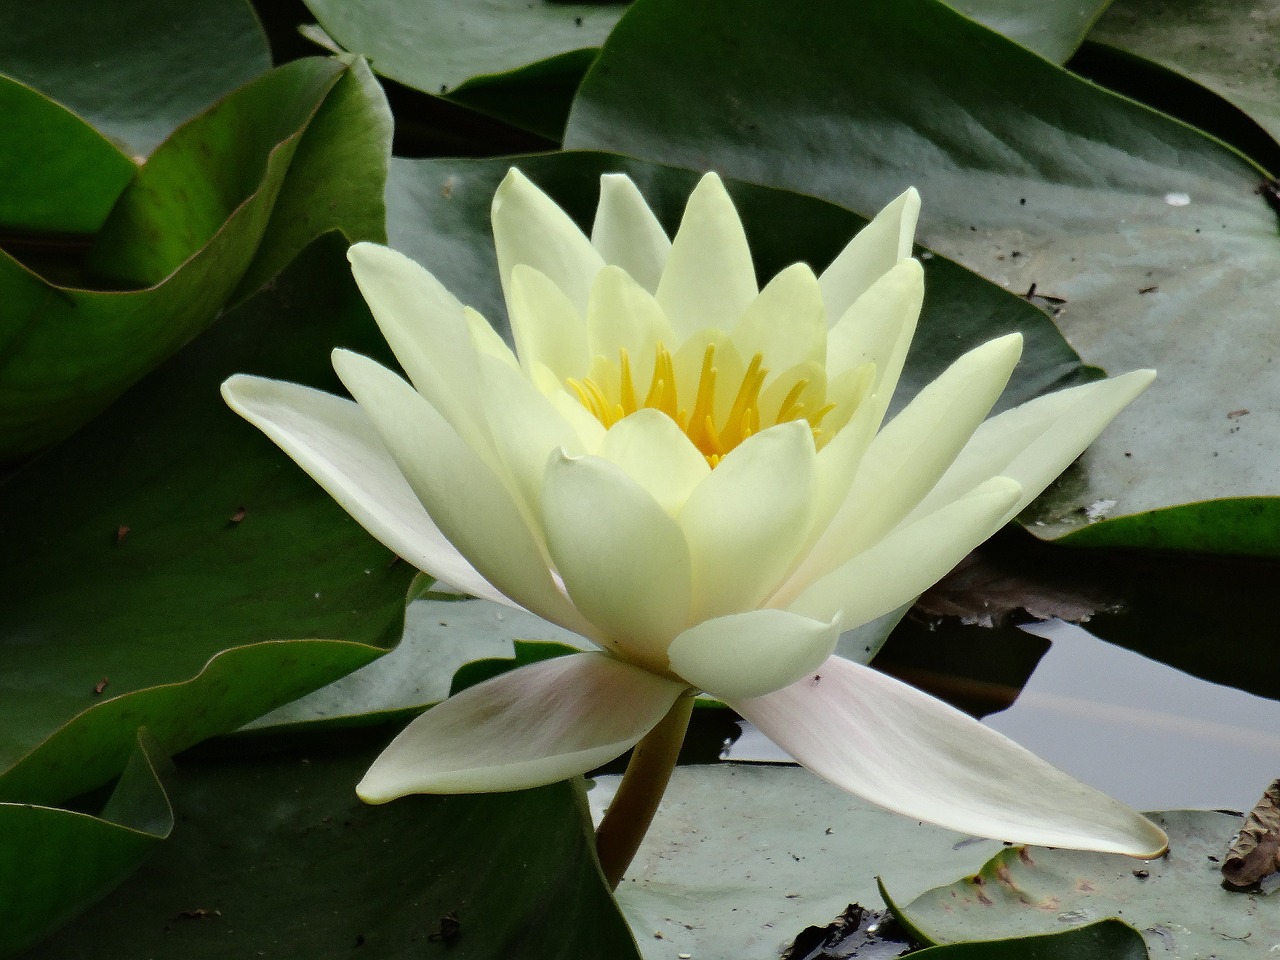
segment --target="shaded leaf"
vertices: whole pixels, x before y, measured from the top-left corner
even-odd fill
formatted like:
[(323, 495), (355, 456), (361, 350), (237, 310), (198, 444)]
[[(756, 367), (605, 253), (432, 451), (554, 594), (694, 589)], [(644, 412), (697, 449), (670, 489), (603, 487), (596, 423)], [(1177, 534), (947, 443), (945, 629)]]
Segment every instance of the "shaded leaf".
[(136, 728), (144, 721), (165, 748), (172, 751), (233, 727), (375, 659), (399, 637), (411, 570), (370, 538), (277, 448), (224, 407), (217, 387), (231, 373), (245, 371), (337, 388), (327, 358), (334, 343), (382, 356), (386, 352), (345, 265), (345, 243), (331, 237), (298, 260), (274, 287), (223, 318), (213, 329), (130, 391), (88, 429), (13, 476), (3, 488), (5, 549), (0, 555), (0, 651), (0, 771), (0, 797), (23, 801), (52, 802), (100, 784), (119, 772), (128, 755)]
[(1065, 62), (1077, 48), (1094, 22), (1111, 5), (1111, 0), (1045, 0), (1032, 4), (1009, 0), (952, 0), (950, 5), (966, 15), (1051, 60), (1060, 63)]
[[(377, 103), (357, 104), (351, 85), (368, 94), (369, 84), (345, 79), (348, 70), (336, 61), (314, 59), (288, 64), (239, 91), (179, 131), (156, 152), (119, 199), (90, 253), (91, 267), (125, 285), (143, 285), (143, 289), (124, 291), (55, 285), (0, 251), (0, 286), (8, 307), (0, 318), (0, 340), (9, 346), (0, 360), (0, 462), (33, 452), (64, 436), (93, 416), (130, 384), (207, 326), (236, 290), (257, 256), (263, 261), (250, 275), (260, 280), (294, 256), (300, 244), (339, 223), (352, 240), (379, 226), (381, 161), (369, 157), (386, 146), (384, 133), (374, 121), (362, 126), (350, 119), (380, 115)], [(312, 142), (297, 163), (289, 162), (330, 94), (341, 99), (332, 110), (349, 121), (353, 143), (327, 138)], [(284, 189), (283, 218), (306, 206), (327, 205), (332, 211), (303, 221), (310, 228), (273, 221), (273, 204)], [(335, 185), (327, 174), (352, 152), (366, 159), (356, 179)], [(322, 133), (332, 129), (322, 117)]]
[(579, 960), (584, 957), (636, 958), (634, 943), (599, 875), (592, 836), (573, 783), (510, 794), (443, 797), (411, 796), (384, 806), (368, 807), (357, 801), (352, 788), (387, 739), (380, 730), (375, 741), (313, 739), (288, 751), (246, 756), (243, 741), (221, 758), (213, 750), (180, 759), (170, 784), (180, 820), (165, 848), (117, 892), (30, 954), (30, 960), (83, 957), (86, 942), (100, 960), (133, 960), (140, 956), (179, 956), (193, 959), (266, 954), (324, 960), (366, 955), (379, 958), (529, 958), (533, 960)]
[(271, 63), (265, 37), (247, 0), (203, 0), (199, 4), (175, 0), (126, 0), (105, 4), (86, 4), (77, 0), (45, 0), (37, 5), (9, 4), (0, 9), (0, 62), (4, 73), (36, 88), (78, 114), (136, 158), (148, 155), (173, 129), (215, 101), (270, 68)]
[(31, 945), (125, 879), (173, 828), (173, 814), (155, 769), (156, 757), (147, 751), (147, 738), (141, 736), (101, 816), (28, 804), (0, 803), (0, 886), (6, 893), (0, 900), (0, 956), (10, 957)]
[[(1082, 463), (1025, 518), (1038, 536), (1075, 542), (1276, 555), (1280, 448), (1266, 440), (1280, 431), (1280, 385), (1267, 349), (1278, 294), (1276, 215), (1257, 192), (1263, 174), (1244, 158), (1192, 128), (1083, 81), (931, 0), (816, 10), (803, 17), (770, 2), (682, 4), (668, 0), (640, 0), (619, 23), (580, 89), (565, 137), (567, 146), (610, 149), (814, 193), (861, 211), (874, 210), (911, 182), (924, 194), (922, 240), (1015, 290), (1038, 289), (1068, 301), (1057, 321), (1084, 356), (1117, 371), (1149, 364), (1162, 370), (1158, 382), (1107, 430)], [(744, 17), (755, 25), (749, 33), (735, 28)], [(780, 61), (794, 66), (781, 74), (770, 67)]]

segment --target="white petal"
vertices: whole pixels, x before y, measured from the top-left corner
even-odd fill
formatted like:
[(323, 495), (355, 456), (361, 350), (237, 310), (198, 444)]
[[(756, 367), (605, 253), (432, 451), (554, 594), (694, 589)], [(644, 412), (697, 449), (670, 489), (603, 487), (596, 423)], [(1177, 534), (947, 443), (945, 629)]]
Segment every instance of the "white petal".
[(519, 371), (494, 358), (484, 356), (481, 360), (480, 371), (484, 386), (483, 399), (495, 446), (528, 508), (527, 515), (540, 515), (542, 486), (547, 463), (552, 452), (563, 449), (573, 456), (588, 452), (575, 426), (562, 415), (559, 409)]
[(655, 296), (681, 338), (705, 328), (731, 329), (758, 292), (750, 251), (738, 214), (719, 177), (708, 173), (691, 194)]
[(1019, 843), (1119, 853), (1148, 858), (1162, 854), (1168, 839), (1155, 825), (1116, 801), (1065, 774), (1008, 739), (949, 706), (871, 668), (833, 657), (809, 678), (759, 698), (736, 701), (730, 705), (808, 769), (841, 788), (912, 819), (924, 820), (955, 831)]
[(366, 357), (335, 350), (334, 368), (373, 424), (413, 490), (441, 531), (491, 584), (527, 610), (590, 638), (594, 631), (554, 584), (542, 542), (504, 483), (424, 398), (397, 376)]
[(1071, 388), (1037, 398), (985, 421), (933, 490), (921, 503), (912, 516), (923, 514), (970, 486), (995, 473), (1016, 479), (1023, 487), (1023, 494), (1011, 508), (1011, 517), (1021, 511), (1065, 469), (1130, 402), (1146, 389), (1156, 376), (1153, 370), (1138, 370), (1113, 378)]
[(600, 272), (592, 289), (587, 313), (588, 345), (590, 354), (617, 364), (621, 350), (626, 350), (631, 364), (633, 386), (642, 399), (652, 378), (657, 345), (661, 343), (668, 349), (675, 349), (678, 341), (662, 309), (652, 295), (623, 270), (610, 266)]
[(749, 438), (729, 453), (689, 497), (679, 517), (692, 560), (694, 591), (693, 620), (703, 620), (754, 608), (773, 591), (794, 562), (798, 550), (808, 539), (817, 479), (816, 454), (807, 421), (793, 421), (773, 427)]
[(647, 492), (616, 465), (598, 457), (571, 458), (553, 455), (547, 470), (543, 493), (544, 526), (550, 551), (574, 605), (596, 626), (602, 644), (629, 660), (659, 671), (667, 668), (666, 646), (688, 623), (691, 584), (688, 549), (679, 526)]
[(507, 300), (512, 331), (521, 365), (527, 372), (536, 364), (545, 365), (562, 380), (585, 377), (588, 371), (587, 335), (584, 320), (568, 297), (545, 274), (524, 264), (518, 264), (512, 269)]
[(828, 334), (827, 353), (828, 372), (833, 379), (848, 370), (856, 369), (869, 362), (875, 365), (875, 381), (872, 387), (880, 419), (889, 405), (915, 332), (924, 297), (924, 278), (920, 263), (906, 258), (883, 275), (844, 312)]
[(492, 356), (513, 367), (518, 368), (519, 362), (512, 350), (481, 314), (471, 308), (464, 308), (463, 312), (473, 343), (478, 354)]
[(738, 613), (702, 622), (681, 633), (670, 647), (671, 669), (694, 686), (724, 700), (758, 696), (787, 686), (819, 667), (831, 655), (840, 634), (838, 617), (824, 623), (779, 610), (762, 609)]
[(300, 385), (239, 374), (224, 382), (221, 393), (230, 407), (264, 433), (307, 472), (344, 509), (386, 547), (418, 569), (466, 593), (510, 605), (516, 605), (487, 582), (442, 534), (420, 503), (364, 413), (354, 402)]
[(377, 323), (411, 382), (469, 443), (482, 451), (487, 445), (487, 432), (478, 418), (480, 407), (477, 391), (477, 352), (462, 304), (428, 271), (402, 254), (384, 246), (365, 242), (353, 245), (348, 252), (353, 275)]
[(806, 263), (796, 263), (777, 274), (750, 304), (733, 330), (732, 339), (742, 357), (748, 359), (758, 353), (762, 355), (765, 368), (775, 374), (808, 360), (825, 365), (827, 333), (822, 295), (815, 276)]
[(606, 263), (619, 266), (651, 293), (656, 290), (671, 247), (671, 242), (657, 219), (632, 180), (624, 174), (606, 174), (601, 177), (599, 202), (590, 241)]
[(676, 516), (693, 490), (711, 471), (705, 458), (672, 420), (665, 414), (653, 409), (642, 409), (618, 422), (606, 434), (597, 452), (599, 456), (616, 464), (649, 493), (670, 516)]
[(1003, 390), (1018, 359), (1022, 342), (1020, 334), (1012, 334), (989, 342), (969, 351), (926, 387), (871, 441), (846, 499), (807, 558), (802, 577), (815, 578), (871, 544), (899, 524), (935, 484), (963, 448)]
[(596, 273), (605, 265), (603, 260), (580, 229), (562, 209), (517, 169), (512, 168), (496, 190), (491, 212), (496, 251), (503, 290), (509, 300), (512, 271), (517, 264), (527, 264), (549, 277), (568, 297), (580, 314), (585, 312), (589, 292)]
[(584, 773), (624, 753), (659, 722), (686, 687), (597, 652), (560, 657), (525, 666), (467, 689), (420, 715), (382, 752), (356, 789), (364, 801), (378, 804), (412, 793), (473, 793), (518, 790), (544, 785)]
[(920, 208), (920, 196), (914, 188), (910, 188), (888, 204), (863, 230), (861, 230), (823, 273), (820, 280), (829, 318), (837, 318), (883, 274), (899, 261), (911, 256), (912, 242)]
[(851, 629), (885, 614), (918, 596), (955, 566), (968, 553), (1002, 526), (1011, 505), (1018, 500), (1021, 488), (1016, 482), (999, 476), (983, 484), (969, 494), (912, 523), (901, 528), (806, 587), (793, 601), (785, 593), (770, 599), (769, 603), (823, 621), (842, 611), (844, 615), (844, 629)]

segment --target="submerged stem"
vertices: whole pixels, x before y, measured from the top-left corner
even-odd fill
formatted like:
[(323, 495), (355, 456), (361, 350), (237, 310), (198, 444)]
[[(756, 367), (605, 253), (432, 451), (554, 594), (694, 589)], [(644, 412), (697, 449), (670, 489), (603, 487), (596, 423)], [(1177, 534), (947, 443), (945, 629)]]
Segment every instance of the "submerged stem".
[(632, 861), (649, 826), (668, 783), (686, 733), (694, 701), (692, 693), (680, 697), (664, 717), (635, 747), (618, 790), (597, 831), (596, 840), (598, 855), (605, 878), (611, 889), (616, 889)]

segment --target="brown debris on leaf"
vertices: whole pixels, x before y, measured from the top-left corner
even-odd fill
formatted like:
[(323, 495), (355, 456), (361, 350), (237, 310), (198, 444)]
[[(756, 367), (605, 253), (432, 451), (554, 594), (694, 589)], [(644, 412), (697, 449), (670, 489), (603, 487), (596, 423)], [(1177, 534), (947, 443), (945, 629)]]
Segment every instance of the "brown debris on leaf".
[(963, 623), (990, 628), (1003, 625), (1020, 611), (1037, 620), (1057, 618), (1074, 623), (1087, 622), (1096, 612), (1115, 612), (1119, 605), (1094, 589), (1044, 582), (1009, 570), (976, 552), (970, 554), (945, 577), (922, 595), (912, 610), (913, 615), (926, 620), (957, 616)]
[(1248, 816), (1240, 832), (1230, 847), (1220, 868), (1227, 885), (1239, 888), (1249, 887), (1274, 873), (1280, 872), (1280, 778), (1272, 782)]

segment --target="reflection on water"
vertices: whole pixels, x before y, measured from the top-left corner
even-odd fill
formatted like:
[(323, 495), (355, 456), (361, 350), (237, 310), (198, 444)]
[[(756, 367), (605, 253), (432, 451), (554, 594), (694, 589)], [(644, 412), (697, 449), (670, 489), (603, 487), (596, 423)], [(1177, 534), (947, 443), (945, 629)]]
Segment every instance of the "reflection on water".
[(1280, 703), (1203, 680), (1098, 639), (1076, 625), (1054, 622), (1022, 627), (1053, 642), (1012, 707), (986, 718), (983, 722), (1016, 740), (1059, 767), (1139, 809), (1210, 808), (1249, 810), (1280, 769)]
[[(1210, 808), (1248, 810), (1280, 771), (1280, 703), (1206, 681), (1098, 639), (1079, 627), (1059, 622), (1030, 624), (1022, 629), (1052, 642), (1010, 707), (988, 715), (983, 721), (1064, 770), (1139, 809)], [(750, 727), (723, 754), (725, 760), (783, 762), (787, 756)]]

